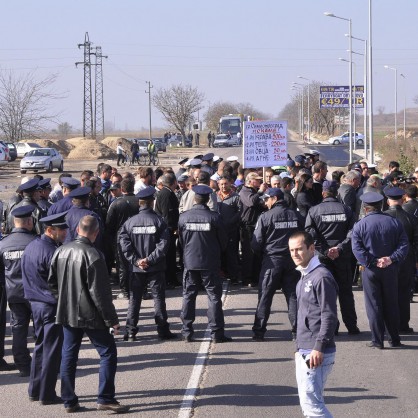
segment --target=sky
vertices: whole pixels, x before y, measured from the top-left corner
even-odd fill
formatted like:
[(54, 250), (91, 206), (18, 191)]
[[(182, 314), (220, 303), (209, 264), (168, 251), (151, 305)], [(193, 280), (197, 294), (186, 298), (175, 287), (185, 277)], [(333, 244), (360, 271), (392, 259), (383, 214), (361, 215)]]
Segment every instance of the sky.
[[(276, 117), (293, 95), (292, 82), (303, 82), (297, 76), (334, 85), (348, 85), (348, 64), (340, 61), (339, 56), (348, 60), (348, 21), (323, 16), (325, 11), (352, 20), (352, 36), (368, 39), (368, 0), (152, 0), (4, 0), (0, 6), (2, 21), (0, 28), (0, 68), (10, 70), (17, 74), (32, 72), (37, 79), (53, 73), (58, 75), (53, 90), (66, 97), (53, 102), (53, 111), (60, 112), (60, 121), (69, 123), (76, 128), (82, 128), (83, 110), (83, 70), (74, 63), (83, 60), (83, 51), (76, 46), (83, 43), (86, 31), (93, 46), (101, 46), (103, 54), (109, 56), (103, 62), (104, 104), (105, 120), (118, 130), (147, 128), (149, 123), (147, 81), (153, 86), (151, 92), (178, 84), (189, 84), (205, 94), (204, 108), (198, 117), (214, 102), (250, 103), (259, 110)], [(395, 72), (383, 68), (387, 65), (398, 69), (398, 111), (403, 110), (405, 99), (407, 107), (417, 107), (412, 100), (418, 93), (418, 26), (416, 22), (418, 4), (417, 0), (372, 0), (373, 90), (374, 110), (383, 105), (387, 114), (395, 110)], [(361, 84), (363, 79), (363, 56), (354, 54), (356, 73), (355, 84)], [(156, 108), (152, 108), (153, 127), (168, 127)], [(353, 40), (353, 52), (364, 53), (364, 42)]]

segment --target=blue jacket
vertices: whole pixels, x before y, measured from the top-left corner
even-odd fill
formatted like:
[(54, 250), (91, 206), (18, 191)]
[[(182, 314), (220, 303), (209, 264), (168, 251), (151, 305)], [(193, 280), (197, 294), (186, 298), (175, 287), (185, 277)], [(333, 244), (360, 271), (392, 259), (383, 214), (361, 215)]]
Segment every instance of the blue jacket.
[[(144, 273), (162, 271), (166, 270), (166, 256), (169, 246), (170, 239), (167, 225), (163, 218), (150, 208), (140, 207), (138, 214), (128, 219), (122, 226), (119, 233), (120, 246), (125, 257), (133, 267), (133, 272)], [(147, 270), (143, 270), (136, 265), (137, 261), (146, 257), (150, 266)]]
[(7, 298), (9, 303), (27, 303), (24, 297), (24, 294), (22, 280), (21, 259), (24, 251), (28, 244), (36, 238), (36, 235), (26, 229), (20, 228), (14, 228), (10, 234), (2, 240), (0, 242), (0, 284), (6, 284), (6, 288)]
[(183, 249), (184, 266), (186, 270), (204, 270), (219, 271), (220, 265), (221, 251), (226, 250), (227, 239), (225, 230), (219, 214), (210, 210), (208, 206), (204, 205), (196, 204), (189, 210), (180, 215), (178, 227), (179, 231), (179, 239)]
[(24, 251), (21, 263), (22, 263), (22, 277), (25, 299), (36, 302), (41, 302), (56, 305), (57, 301), (50, 290), (47, 283), (52, 257), (55, 251), (59, 246), (55, 241), (46, 235), (42, 235), (29, 243)]
[(298, 281), (296, 290), (297, 298), (297, 336), (296, 340), (298, 349), (307, 350), (316, 350), (322, 352), (329, 348), (335, 347), (334, 336), (338, 321), (337, 312), (337, 303), (338, 285), (329, 270), (319, 263), (318, 257), (314, 256), (310, 261), (306, 269), (297, 268), (302, 272), (302, 278)]
[(409, 248), (408, 239), (401, 223), (396, 219), (379, 211), (369, 213), (354, 225), (352, 232), (352, 249), (355, 256), (359, 263), (367, 268), (376, 266), (377, 260), (382, 257), (389, 256), (393, 263), (398, 263), (406, 258)]
[(67, 195), (60, 200), (50, 206), (47, 213), (49, 217), (49, 215), (51, 215), (67, 211), (68, 210), (73, 206), (72, 202), (72, 198)]

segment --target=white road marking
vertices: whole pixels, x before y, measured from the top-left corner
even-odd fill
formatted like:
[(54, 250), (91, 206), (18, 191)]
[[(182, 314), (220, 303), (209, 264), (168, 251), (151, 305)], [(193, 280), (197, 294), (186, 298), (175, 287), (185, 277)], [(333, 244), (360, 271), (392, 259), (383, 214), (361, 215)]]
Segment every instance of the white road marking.
[[(178, 418), (190, 418), (193, 414), (193, 407), (207, 361), (211, 343), (210, 328), (208, 327), (205, 332), (203, 340), (200, 346), (192, 372), (188, 383), (185, 392), (179, 412)], [(224, 305), (228, 289), (228, 282), (224, 282), (223, 289), (222, 304)]]

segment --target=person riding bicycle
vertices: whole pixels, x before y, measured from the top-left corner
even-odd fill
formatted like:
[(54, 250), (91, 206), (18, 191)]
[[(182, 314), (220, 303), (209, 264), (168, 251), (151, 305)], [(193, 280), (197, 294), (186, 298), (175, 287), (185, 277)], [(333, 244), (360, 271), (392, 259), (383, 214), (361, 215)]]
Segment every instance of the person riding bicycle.
[(155, 144), (154, 144), (152, 139), (151, 138), (150, 142), (147, 147), (147, 150), (149, 157), (150, 164), (155, 165), (155, 158), (157, 154), (157, 149)]

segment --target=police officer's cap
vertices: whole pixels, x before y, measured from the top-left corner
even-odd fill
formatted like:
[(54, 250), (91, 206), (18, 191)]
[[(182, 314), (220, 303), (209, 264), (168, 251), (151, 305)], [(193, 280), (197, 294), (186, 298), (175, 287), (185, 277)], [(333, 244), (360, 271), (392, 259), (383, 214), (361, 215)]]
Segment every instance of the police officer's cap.
[(22, 184), (18, 187), (18, 190), (22, 192), (29, 193), (33, 192), (37, 190), (38, 190), (38, 185), (40, 180), (38, 178), (34, 178)]
[(215, 153), (208, 153), (202, 156), (202, 161), (208, 161), (213, 160), (214, 154)]
[(74, 198), (81, 199), (87, 197), (91, 192), (91, 188), (89, 187), (78, 187), (70, 192), (68, 195), (69, 197)]
[(293, 168), (295, 165), (295, 161), (291, 160), (293, 159), (288, 159), (286, 162), (286, 166)]
[(65, 229), (69, 227), (68, 226), (66, 222), (65, 217), (68, 211), (64, 211), (66, 212), (57, 213), (57, 214), (50, 215), (39, 220), (46, 226), (48, 226), (57, 227), (61, 229)]
[(16, 218), (26, 218), (31, 216), (33, 211), (35, 210), (35, 207), (32, 205), (24, 205), (26, 206), (21, 206), (12, 210), (11, 215), (15, 217)]
[(382, 201), (383, 200), (383, 196), (379, 193), (375, 192), (368, 192), (361, 195), (360, 199), (366, 204), (372, 204), (370, 205), (376, 204)]
[(334, 193), (336, 193), (338, 189), (338, 186), (336, 182), (334, 181), (329, 181), (327, 180), (323, 182), (322, 186), (322, 190), (325, 191), (330, 191)]
[(182, 159), (177, 163), (180, 165), (185, 164), (188, 160), (188, 158), (184, 158)]
[(227, 161), (229, 162), (233, 162), (238, 161), (238, 156), (229, 156), (228, 158), (227, 156)]
[(302, 155), (296, 155), (294, 158), (294, 160), (296, 163), (303, 164), (305, 161), (305, 157)]
[(311, 149), (307, 151), (309, 152), (304, 154), (308, 154), (312, 156), (319, 156), (320, 154), (320, 152), (319, 151), (314, 149)]
[(203, 156), (203, 154), (198, 154), (200, 155), (197, 155), (193, 158), (196, 159), (202, 160)]
[(355, 163), (352, 167), (351, 169), (354, 170), (361, 172), (362, 170), (362, 168), (360, 164), (359, 163)]
[(39, 188), (43, 190), (49, 188), (51, 188), (51, 183), (50, 185), (51, 178), (46, 178), (44, 179), (39, 181), (38, 186)]
[(72, 177), (64, 177), (60, 179), (64, 187), (71, 189), (74, 189), (81, 185), (80, 181)]
[(223, 158), (217, 155), (214, 155), (213, 160), (213, 162), (218, 162), (219, 164), (222, 160), (223, 162)]
[(275, 187), (276, 188), (269, 188), (265, 193), (263, 196), (264, 198), (273, 197), (277, 197), (277, 200), (281, 200), (284, 199), (284, 195), (283, 191), (279, 188)]
[(186, 174), (183, 174), (179, 176), (178, 175), (177, 180), (179, 182), (184, 182), (190, 177)]
[(149, 186), (140, 191), (135, 195), (141, 200), (149, 200), (154, 198), (154, 195), (156, 191), (154, 187), (150, 186)]
[(292, 176), (285, 171), (284, 171), (279, 174), (280, 178), (292, 178)]
[(386, 196), (387, 197), (392, 200), (400, 200), (405, 193), (404, 190), (398, 187), (385, 187), (385, 189), (383, 190)]
[(110, 190), (114, 190), (121, 189), (121, 184), (118, 182), (111, 184), (110, 188), (108, 189)]
[(205, 196), (210, 194), (214, 191), (208, 186), (204, 185), (197, 185), (192, 188), (192, 189), (195, 194)]
[(202, 164), (202, 160), (197, 158), (195, 158), (190, 160), (190, 166), (192, 167), (196, 167), (201, 165)]

